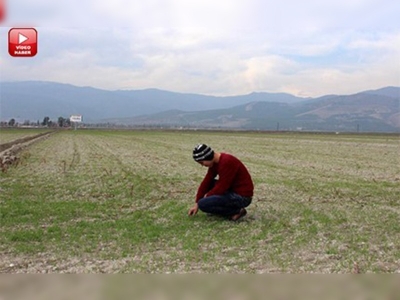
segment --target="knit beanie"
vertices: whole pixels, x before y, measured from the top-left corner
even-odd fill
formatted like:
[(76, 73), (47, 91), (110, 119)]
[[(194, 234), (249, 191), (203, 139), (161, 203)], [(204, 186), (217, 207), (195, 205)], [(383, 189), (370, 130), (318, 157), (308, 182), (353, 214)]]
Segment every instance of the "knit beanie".
[(214, 151), (208, 146), (204, 144), (198, 144), (193, 150), (193, 159), (198, 162), (201, 161), (209, 161), (213, 160), (214, 156)]

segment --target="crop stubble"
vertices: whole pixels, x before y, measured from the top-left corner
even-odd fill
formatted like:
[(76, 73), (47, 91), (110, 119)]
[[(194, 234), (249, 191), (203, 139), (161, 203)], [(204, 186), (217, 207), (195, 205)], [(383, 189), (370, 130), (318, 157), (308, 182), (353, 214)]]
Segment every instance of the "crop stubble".
[[(2, 225), (0, 243), (0, 271), (12, 273), (27, 272), (108, 272), (193, 273), (216, 272), (244, 273), (287, 272), (347, 273), (356, 272), (400, 272), (400, 233), (399, 221), (400, 207), (399, 138), (394, 136), (285, 134), (164, 131), (78, 131), (60, 132), (24, 151), (22, 163), (1, 176)], [(188, 218), (186, 212), (193, 202), (197, 186), (206, 170), (192, 161), (191, 154), (192, 147), (199, 142), (207, 143), (216, 150), (230, 152), (242, 159), (248, 167), (256, 184), (255, 195), (247, 217), (241, 222), (233, 223), (199, 213), (195, 218)]]

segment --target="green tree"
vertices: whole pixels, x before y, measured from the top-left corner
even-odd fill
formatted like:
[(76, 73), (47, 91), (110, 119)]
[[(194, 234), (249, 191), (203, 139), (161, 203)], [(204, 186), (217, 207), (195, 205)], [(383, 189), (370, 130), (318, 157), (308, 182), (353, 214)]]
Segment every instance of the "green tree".
[(44, 126), (48, 126), (49, 124), (50, 118), (46, 116), (43, 120), (42, 124), (40, 125)]
[(64, 121), (66, 121), (63, 117), (59, 117), (58, 120), (58, 127), (64, 127), (66, 122)]
[(13, 127), (15, 126), (16, 122), (14, 118), (10, 119), (10, 121), (8, 122), (8, 126)]

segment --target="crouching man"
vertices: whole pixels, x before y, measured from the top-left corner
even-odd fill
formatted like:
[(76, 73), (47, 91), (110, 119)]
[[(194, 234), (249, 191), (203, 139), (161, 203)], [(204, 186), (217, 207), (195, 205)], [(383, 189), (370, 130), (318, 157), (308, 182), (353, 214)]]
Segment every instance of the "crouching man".
[(236, 221), (243, 217), (247, 214), (245, 207), (249, 206), (252, 200), (254, 187), (251, 176), (244, 164), (239, 159), (232, 155), (227, 153), (214, 152), (210, 147), (204, 144), (199, 144), (193, 150), (193, 159), (198, 163), (208, 168), (207, 172), (199, 187), (196, 195), (195, 204), (188, 212), (189, 216), (196, 215), (199, 209), (206, 213), (213, 214), (225, 217), (231, 220)]

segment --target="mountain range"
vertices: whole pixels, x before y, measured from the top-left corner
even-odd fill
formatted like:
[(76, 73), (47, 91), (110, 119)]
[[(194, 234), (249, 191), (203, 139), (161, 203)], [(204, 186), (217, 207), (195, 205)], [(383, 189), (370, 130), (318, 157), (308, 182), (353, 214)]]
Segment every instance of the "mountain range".
[(309, 130), (334, 131), (400, 132), (400, 87), (386, 87), (375, 90), (369, 90), (350, 95), (327, 95), (316, 98), (303, 98), (284, 93), (253, 93), (244, 95), (220, 97), (196, 94), (179, 93), (155, 89), (135, 90), (121, 90), (111, 91), (52, 82), (32, 81), (23, 81), (19, 82), (0, 82), (0, 120), (5, 121), (14, 118), (22, 122), (26, 120), (36, 121), (48, 116), (55, 121), (59, 116), (66, 117), (75, 114), (83, 115), (84, 123), (108, 123), (124, 125), (189, 127), (194, 128), (214, 128), (256, 130)]

